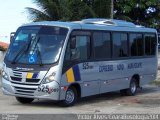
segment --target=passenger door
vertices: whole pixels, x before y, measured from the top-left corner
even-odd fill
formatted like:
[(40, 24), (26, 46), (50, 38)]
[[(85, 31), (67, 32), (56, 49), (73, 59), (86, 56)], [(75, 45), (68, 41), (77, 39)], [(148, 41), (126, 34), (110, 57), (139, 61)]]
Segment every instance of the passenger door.
[[(68, 69), (72, 67), (73, 68), (73, 72), (75, 76), (75, 82), (76, 82), (80, 83), (81, 87), (81, 95), (82, 97), (97, 94), (99, 94), (99, 90), (100, 86), (99, 80), (96, 75), (96, 71), (94, 69), (93, 64), (94, 66), (93, 62), (90, 62), (90, 59), (92, 55), (91, 50), (91, 39), (90, 35), (79, 34), (75, 34), (77, 35), (71, 36), (76, 38), (76, 47), (73, 49), (69, 48), (69, 46), (68, 46), (66, 53), (65, 59), (69, 59), (70, 63), (67, 63)], [(74, 71), (75, 66), (77, 70), (78, 67), (78, 72)], [(77, 79), (76, 81), (76, 75), (79, 74), (78, 76), (79, 80)], [(71, 44), (70, 42), (69, 44)], [(94, 76), (95, 74), (95, 77)]]
[(91, 43), (90, 36), (76, 36), (76, 48), (78, 49), (79, 59), (80, 61), (78, 65), (79, 65), (80, 72), (81, 76), (81, 78), (83, 82), (81, 88), (82, 86), (82, 96), (87, 96), (92, 95), (99, 94), (100, 83), (99, 78), (98, 78), (96, 70), (94, 66), (94, 62), (91, 62), (90, 59), (92, 55), (91, 50)]

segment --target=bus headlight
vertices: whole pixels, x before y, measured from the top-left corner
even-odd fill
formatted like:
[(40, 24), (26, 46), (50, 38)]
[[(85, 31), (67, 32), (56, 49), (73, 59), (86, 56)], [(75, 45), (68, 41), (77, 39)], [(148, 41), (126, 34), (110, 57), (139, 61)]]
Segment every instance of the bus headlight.
[(7, 74), (3, 69), (2, 71), (2, 78), (6, 79), (4, 80), (9, 80), (9, 78)]
[(52, 74), (46, 77), (43, 83), (47, 83), (51, 82), (55, 80), (55, 75), (57, 74), (53, 72)]

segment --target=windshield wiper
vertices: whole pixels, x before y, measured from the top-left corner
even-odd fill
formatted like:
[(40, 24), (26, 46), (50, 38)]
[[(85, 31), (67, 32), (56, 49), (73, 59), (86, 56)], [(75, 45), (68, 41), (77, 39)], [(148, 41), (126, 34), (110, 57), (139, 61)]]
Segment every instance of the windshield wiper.
[(16, 55), (11, 63), (14, 64), (16, 63), (17, 58), (21, 55), (23, 55), (21, 54), (28, 50), (31, 43), (31, 39), (30, 39), (27, 44), (27, 47), (25, 44), (20, 51), (19, 49), (19, 51)]
[(38, 49), (39, 60), (40, 62), (40, 66), (43, 66), (42, 57), (38, 46), (37, 50)]
[(39, 59), (40, 64), (38, 65), (43, 66), (42, 57), (41, 58), (41, 53), (38, 46), (37, 46), (39, 42), (40, 38), (41, 37), (39, 37), (35, 44), (33, 51), (33, 54), (36, 48), (37, 48)]

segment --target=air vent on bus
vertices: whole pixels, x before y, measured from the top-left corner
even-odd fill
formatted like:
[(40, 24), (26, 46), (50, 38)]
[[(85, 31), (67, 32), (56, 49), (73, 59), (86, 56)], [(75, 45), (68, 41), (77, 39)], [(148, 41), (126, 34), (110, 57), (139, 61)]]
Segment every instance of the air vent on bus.
[(98, 19), (94, 18), (92, 19), (83, 19), (81, 22), (85, 24), (91, 24), (106, 25), (116, 26), (123, 27), (136, 27), (136, 25), (130, 22), (129, 22), (122, 20), (108, 19), (102, 19), (96, 18)]

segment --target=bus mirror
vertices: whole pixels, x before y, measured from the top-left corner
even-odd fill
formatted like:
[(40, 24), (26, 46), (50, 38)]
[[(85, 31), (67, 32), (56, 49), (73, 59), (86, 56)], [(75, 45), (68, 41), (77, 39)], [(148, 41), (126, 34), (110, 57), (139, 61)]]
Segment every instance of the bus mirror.
[(72, 37), (70, 43), (70, 47), (71, 49), (75, 49), (76, 47), (76, 37)]
[(15, 32), (11, 32), (10, 35), (10, 42), (11, 42), (15, 34)]

